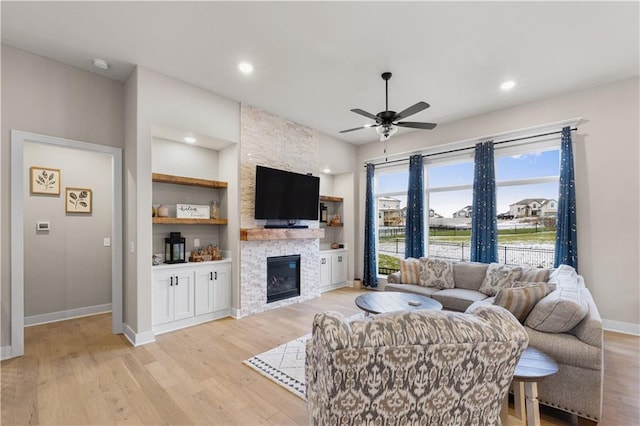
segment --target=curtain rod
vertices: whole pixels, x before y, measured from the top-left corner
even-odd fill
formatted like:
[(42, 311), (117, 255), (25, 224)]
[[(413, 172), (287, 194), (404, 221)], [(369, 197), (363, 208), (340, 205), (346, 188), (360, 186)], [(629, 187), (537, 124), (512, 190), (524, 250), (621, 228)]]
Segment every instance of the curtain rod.
[[(498, 145), (500, 144), (519, 141), (534, 138), (552, 135), (557, 134), (561, 134), (563, 130), (557, 131), (532, 135), (516, 138), (506, 140), (498, 142), (494, 142), (494, 145)], [(423, 154), (422, 158), (438, 155), (451, 153), (475, 149), (475, 145), (470, 147), (460, 148), (451, 150), (428, 154)], [(365, 163), (364, 166), (365, 168), (368, 164), (372, 164), (375, 166), (384, 165), (407, 161), (409, 157), (378, 163)], [(576, 131), (579, 129), (576, 127), (569, 129), (572, 131)]]

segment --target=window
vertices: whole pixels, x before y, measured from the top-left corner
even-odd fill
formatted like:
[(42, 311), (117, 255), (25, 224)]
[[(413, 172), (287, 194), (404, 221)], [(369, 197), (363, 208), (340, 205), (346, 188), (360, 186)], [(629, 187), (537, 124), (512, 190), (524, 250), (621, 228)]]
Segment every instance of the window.
[[(553, 264), (560, 161), (560, 136), (554, 139), (507, 146), (495, 145), (495, 155), (497, 198), (498, 242), (499, 262), (504, 263), (540, 267), (549, 267)], [(457, 153), (428, 156), (425, 162), (425, 207), (427, 227), (426, 255), (459, 260), (469, 260), (470, 250), (471, 221), (473, 217), (472, 198), (474, 168), (473, 163), (473, 150), (465, 150)], [(378, 213), (377, 234), (379, 273), (385, 275), (399, 269), (399, 260), (404, 258), (404, 243), (408, 174), (408, 165), (376, 171), (376, 198)]]

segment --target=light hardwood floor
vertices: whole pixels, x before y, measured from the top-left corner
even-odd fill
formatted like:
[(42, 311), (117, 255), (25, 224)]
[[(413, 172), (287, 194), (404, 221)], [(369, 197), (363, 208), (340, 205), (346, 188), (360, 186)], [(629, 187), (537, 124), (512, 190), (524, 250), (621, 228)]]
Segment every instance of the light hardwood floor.
[[(110, 334), (111, 315), (105, 314), (25, 328), (25, 356), (2, 362), (1, 425), (52, 424), (192, 424), (215, 425), (307, 425), (305, 402), (241, 363), (251, 356), (308, 333), (315, 313), (327, 310), (337, 310), (348, 316), (358, 312), (352, 300), (363, 291), (345, 288), (325, 294), (320, 298), (240, 319), (225, 319), (158, 336), (155, 343), (135, 348), (130, 346), (124, 337)], [(640, 425), (640, 386), (639, 337), (606, 332), (605, 337), (605, 371), (603, 425)], [(568, 425), (576, 423), (576, 419), (563, 413), (542, 408), (542, 425)], [(513, 417), (508, 424), (520, 424)]]

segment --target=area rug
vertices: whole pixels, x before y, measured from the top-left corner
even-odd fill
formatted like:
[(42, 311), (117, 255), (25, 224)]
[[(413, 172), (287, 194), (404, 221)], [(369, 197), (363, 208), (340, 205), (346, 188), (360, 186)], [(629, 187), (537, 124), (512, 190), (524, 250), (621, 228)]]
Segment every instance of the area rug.
[[(305, 357), (306, 343), (311, 337), (310, 333), (281, 345), (275, 348), (252, 357), (242, 362), (301, 398), (306, 400), (305, 393)], [(351, 320), (364, 317), (364, 314), (359, 313), (347, 318)]]
[(242, 362), (301, 398), (305, 400), (305, 348), (307, 340), (311, 338), (310, 334), (301, 337), (281, 345), (275, 348), (257, 355)]

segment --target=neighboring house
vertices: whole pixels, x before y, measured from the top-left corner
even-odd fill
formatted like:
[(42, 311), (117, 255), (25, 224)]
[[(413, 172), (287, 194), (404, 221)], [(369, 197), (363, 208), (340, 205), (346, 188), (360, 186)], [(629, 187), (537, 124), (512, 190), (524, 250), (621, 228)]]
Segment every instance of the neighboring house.
[(433, 209), (429, 209), (429, 217), (432, 218), (443, 218), (443, 216), (439, 214)]
[(473, 210), (471, 205), (468, 205), (462, 209), (453, 213), (453, 218), (471, 218), (472, 216), (472, 210)]
[(401, 200), (391, 197), (380, 197), (378, 200), (378, 226), (404, 226), (406, 214), (406, 207), (400, 208)]
[(557, 201), (552, 199), (536, 198), (527, 198), (510, 205), (509, 214), (515, 218), (546, 216), (551, 216), (557, 214)]

